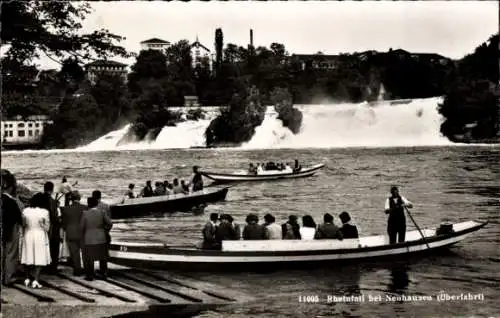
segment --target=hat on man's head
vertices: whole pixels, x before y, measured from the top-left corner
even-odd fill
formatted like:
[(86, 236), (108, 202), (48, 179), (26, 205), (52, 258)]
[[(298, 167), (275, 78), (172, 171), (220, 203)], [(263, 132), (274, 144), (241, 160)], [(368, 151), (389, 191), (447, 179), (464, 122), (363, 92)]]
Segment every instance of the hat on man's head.
[(1, 169), (1, 182), (2, 190), (4, 190), (13, 187), (15, 188), (16, 186), (16, 179), (14, 175), (9, 171), (5, 169)]
[(81, 200), (81, 196), (78, 190), (75, 190), (71, 192), (71, 196), (70, 196), (72, 200), (77, 201)]
[(340, 220), (341, 218), (342, 223), (346, 223), (350, 221), (351, 219), (350, 215), (346, 212), (345, 211), (343, 212), (339, 215)]
[(246, 218), (246, 222), (249, 223), (253, 221), (256, 222), (258, 222), (258, 216), (255, 214), (252, 213), (248, 214)]

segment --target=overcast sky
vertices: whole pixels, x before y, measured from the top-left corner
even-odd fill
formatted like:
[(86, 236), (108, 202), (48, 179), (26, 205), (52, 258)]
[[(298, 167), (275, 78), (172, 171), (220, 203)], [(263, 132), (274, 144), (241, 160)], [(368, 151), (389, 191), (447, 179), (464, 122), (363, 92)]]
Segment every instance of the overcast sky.
[[(140, 49), (139, 42), (149, 38), (156, 37), (172, 42), (182, 39), (195, 40), (198, 34), (201, 43), (213, 51), (215, 28), (222, 27), (225, 43), (233, 43), (246, 46), (249, 42), (249, 30), (254, 29), (254, 46), (268, 46), (273, 42), (283, 43), (290, 53), (311, 54), (320, 51), (326, 54), (333, 54), (369, 50), (386, 51), (390, 48), (400, 48), (413, 52), (434, 52), (453, 58), (461, 58), (499, 30), (497, 1), (425, 1), (339, 2), (335, 1), (311, 2), (235, 2), (165, 2), (119, 1), (115, 2), (100, 2), (91, 4), (95, 11), (83, 22), (86, 31), (104, 28), (127, 38), (121, 43), (129, 50), (137, 53)], [(45, 59), (39, 62), (43, 68), (57, 67)]]

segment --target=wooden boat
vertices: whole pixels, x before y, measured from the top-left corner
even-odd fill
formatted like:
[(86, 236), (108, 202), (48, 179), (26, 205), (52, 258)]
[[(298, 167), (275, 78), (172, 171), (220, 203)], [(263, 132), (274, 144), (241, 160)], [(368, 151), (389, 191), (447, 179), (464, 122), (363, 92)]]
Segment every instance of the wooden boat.
[(115, 219), (131, 218), (145, 216), (150, 216), (157, 213), (178, 212), (189, 212), (193, 208), (203, 204), (226, 200), (225, 199), (228, 192), (228, 188), (224, 188), (220, 189), (205, 189), (188, 194), (178, 194), (166, 195), (142, 198), (126, 199), (119, 203), (110, 206), (111, 213), (111, 217)]
[(297, 172), (282, 171), (276, 170), (265, 171), (262, 173), (257, 174), (239, 173), (228, 174), (205, 171), (206, 172), (201, 171), (202, 175), (206, 177), (216, 181), (217, 183), (249, 181), (265, 181), (269, 180), (290, 179), (308, 177), (313, 175), (320, 169), (324, 167), (324, 164), (317, 164), (312, 166), (303, 168)]
[(391, 257), (401, 258), (410, 255), (450, 247), (485, 226), (488, 222), (468, 221), (454, 224), (442, 225), (440, 227), (422, 230), (422, 236), (418, 230), (406, 232), (406, 242), (394, 244), (388, 244), (388, 235), (381, 235), (362, 237), (358, 239), (332, 240), (285, 240), (223, 241), (221, 250), (205, 250), (192, 248), (168, 246), (164, 244), (120, 242), (112, 242), (110, 248), (110, 256), (113, 263), (134, 267), (146, 268), (173, 268), (185, 270), (254, 270), (258, 268), (268, 269), (289, 267), (318, 266), (325, 263), (348, 261), (356, 262)]

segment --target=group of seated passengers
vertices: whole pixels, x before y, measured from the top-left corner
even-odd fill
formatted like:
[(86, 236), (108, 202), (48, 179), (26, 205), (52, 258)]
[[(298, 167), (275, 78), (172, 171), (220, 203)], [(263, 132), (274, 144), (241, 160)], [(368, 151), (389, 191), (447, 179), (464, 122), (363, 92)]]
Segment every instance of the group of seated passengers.
[[(141, 191), (137, 197), (149, 197), (165, 195), (176, 194), (180, 193), (187, 194), (189, 193), (189, 185), (186, 184), (184, 180), (179, 181), (176, 177), (171, 184), (168, 180), (161, 182), (159, 181), (155, 182), (155, 186), (154, 190), (151, 184), (151, 180), (147, 180), (145, 187)], [(135, 184), (131, 183), (128, 188), (126, 195), (126, 197), (130, 198), (134, 198), (136, 197), (134, 193)]]
[(235, 223), (231, 215), (227, 214), (223, 214), (219, 217), (218, 213), (211, 213), (209, 221), (202, 230), (203, 238), (203, 249), (220, 249), (224, 240), (257, 240), (291, 240), (336, 239), (340, 240), (344, 239), (359, 238), (357, 227), (350, 223), (351, 219), (347, 212), (343, 212), (339, 215), (342, 225), (339, 229), (334, 223), (334, 218), (331, 214), (327, 213), (323, 216), (324, 223), (317, 226), (313, 219), (310, 215), (305, 215), (302, 219), (302, 228), (298, 223), (296, 215), (289, 216), (289, 220), (281, 226), (275, 223), (275, 217), (270, 214), (264, 216), (265, 224), (259, 224), (258, 216), (254, 214), (249, 214), (246, 218), (246, 224), (242, 233), (239, 225)]
[(289, 163), (276, 163), (272, 162), (264, 163), (258, 163), (255, 165), (252, 163), (249, 164), (248, 172), (251, 174), (258, 174), (264, 171), (283, 171), (296, 172), (300, 171), (301, 167), (299, 164), (298, 160), (296, 158), (293, 169)]

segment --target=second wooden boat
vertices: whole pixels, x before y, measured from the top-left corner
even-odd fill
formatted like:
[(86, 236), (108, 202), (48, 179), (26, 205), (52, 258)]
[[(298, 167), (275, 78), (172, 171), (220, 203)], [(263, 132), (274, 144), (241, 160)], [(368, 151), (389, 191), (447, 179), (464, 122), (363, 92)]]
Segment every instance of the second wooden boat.
[(183, 212), (190, 212), (193, 208), (207, 203), (211, 203), (225, 200), (228, 192), (228, 187), (220, 189), (205, 189), (187, 194), (178, 194), (157, 196), (141, 198), (128, 199), (124, 199), (123, 202), (116, 204), (110, 206), (111, 216), (114, 219), (119, 219), (140, 217), (149, 216), (160, 213)]

